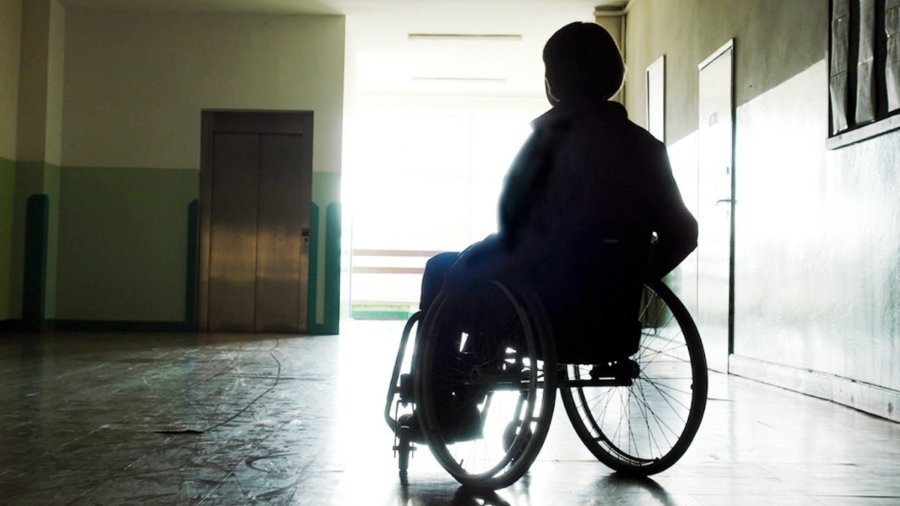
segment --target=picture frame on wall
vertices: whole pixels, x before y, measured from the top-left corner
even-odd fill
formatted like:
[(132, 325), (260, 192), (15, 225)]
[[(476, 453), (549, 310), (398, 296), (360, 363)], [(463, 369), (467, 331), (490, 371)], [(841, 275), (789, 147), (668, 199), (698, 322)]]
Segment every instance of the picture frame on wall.
[(900, 0), (830, 0), (828, 56), (829, 72), (828, 92), (829, 98), (829, 120), (827, 146), (834, 149), (869, 139), (900, 128)]

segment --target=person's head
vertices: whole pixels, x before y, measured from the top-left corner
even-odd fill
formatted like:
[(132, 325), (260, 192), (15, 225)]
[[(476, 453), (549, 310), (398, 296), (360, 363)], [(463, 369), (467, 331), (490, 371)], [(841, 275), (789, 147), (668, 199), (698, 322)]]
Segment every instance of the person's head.
[(548, 97), (552, 103), (578, 97), (610, 98), (621, 88), (625, 69), (621, 54), (612, 36), (602, 27), (594, 23), (574, 22), (563, 27), (550, 37), (543, 50)]

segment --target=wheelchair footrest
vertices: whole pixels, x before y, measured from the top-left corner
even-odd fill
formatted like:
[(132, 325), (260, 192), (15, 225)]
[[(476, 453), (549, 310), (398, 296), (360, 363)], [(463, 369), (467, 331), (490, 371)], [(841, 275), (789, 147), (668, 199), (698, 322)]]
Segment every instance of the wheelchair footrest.
[(638, 377), (640, 372), (640, 368), (636, 362), (630, 359), (625, 359), (607, 363), (595, 365), (589, 373), (592, 380), (596, 381), (606, 378), (611, 378), (623, 384), (623, 386), (631, 386), (632, 380)]

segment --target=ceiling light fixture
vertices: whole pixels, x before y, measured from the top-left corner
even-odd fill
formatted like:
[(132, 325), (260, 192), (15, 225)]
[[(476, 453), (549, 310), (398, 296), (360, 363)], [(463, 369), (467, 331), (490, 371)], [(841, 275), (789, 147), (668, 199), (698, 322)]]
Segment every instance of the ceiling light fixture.
[(466, 34), (444, 33), (408, 33), (408, 41), (435, 41), (442, 40), (465, 41), (487, 41), (510, 42), (517, 42), (523, 39), (522, 34)]
[(498, 84), (503, 84), (507, 82), (507, 79), (503, 78), (477, 77), (412, 77), (412, 82), (451, 82), (458, 83), (462, 82), (471, 83)]

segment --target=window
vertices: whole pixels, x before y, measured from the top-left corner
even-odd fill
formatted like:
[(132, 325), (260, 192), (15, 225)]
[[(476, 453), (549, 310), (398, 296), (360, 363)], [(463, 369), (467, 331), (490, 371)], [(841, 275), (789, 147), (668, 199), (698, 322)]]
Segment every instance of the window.
[(900, 128), (900, 0), (832, 0), (829, 54), (829, 87), (830, 107), (829, 148), (836, 148)]

